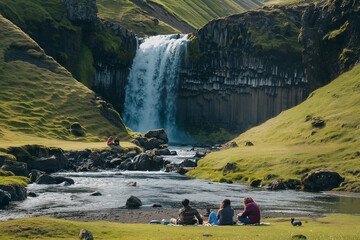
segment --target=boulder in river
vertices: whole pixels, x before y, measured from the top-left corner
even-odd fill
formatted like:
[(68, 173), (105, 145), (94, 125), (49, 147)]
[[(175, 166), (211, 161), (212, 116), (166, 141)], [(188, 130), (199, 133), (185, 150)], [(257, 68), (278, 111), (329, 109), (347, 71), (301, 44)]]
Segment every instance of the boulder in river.
[(58, 176), (54, 177), (54, 178), (56, 182), (56, 184), (60, 184), (64, 182), (68, 184), (66, 185), (69, 185), (74, 184), (74, 180), (73, 179), (59, 176)]
[(101, 196), (102, 194), (98, 191), (91, 193), (90, 196)]
[(62, 169), (68, 169), (69, 163), (67, 158), (63, 155), (62, 151), (57, 151), (56, 154), (52, 155), (53, 156), (39, 158), (33, 161), (32, 161), (30, 165), (32, 169), (35, 169), (49, 173), (52, 173), (58, 171)]
[(164, 144), (168, 143), (168, 139), (167, 134), (164, 129), (154, 129), (156, 130), (151, 130), (146, 132), (144, 136), (147, 138), (155, 138), (160, 139), (162, 140)]
[(250, 184), (251, 187), (259, 187), (262, 181), (263, 180), (257, 179), (255, 180), (253, 180)]
[(23, 176), (28, 177), (29, 173), (28, 168), (27, 170), (27, 165), (26, 163), (10, 160), (6, 160), (1, 168), (1, 169), (5, 171), (9, 171), (13, 172), (16, 176)]
[(140, 199), (135, 196), (131, 196), (127, 199), (126, 204), (126, 208), (138, 208), (143, 205), (142, 204), (142, 203)]
[(137, 183), (135, 182), (131, 182), (127, 183), (127, 186), (137, 186)]
[(343, 183), (344, 179), (338, 173), (329, 169), (323, 168), (319, 168), (311, 171), (306, 174), (302, 177), (301, 181), (304, 186), (304, 190), (313, 191), (326, 191), (330, 190), (339, 186), (342, 181)]
[(8, 205), (11, 200), (11, 196), (9, 192), (2, 190), (0, 190), (0, 208), (1, 208)]
[(21, 185), (0, 185), (0, 190), (1, 190), (5, 191), (9, 193), (11, 197), (11, 201), (21, 201), (26, 199), (27, 197), (27, 190)]
[(51, 176), (47, 174), (43, 174), (39, 176), (36, 181), (37, 184), (57, 184), (56, 180)]
[(158, 171), (161, 169), (162, 165), (162, 162), (161, 164), (153, 159), (153, 157), (145, 153), (142, 153), (138, 155), (133, 159), (133, 168), (134, 170), (147, 171)]
[(190, 159), (186, 159), (180, 163), (180, 166), (183, 167), (196, 167), (196, 162), (190, 160)]
[(284, 182), (288, 189), (301, 189), (301, 182), (299, 180), (295, 179), (290, 179)]
[(42, 173), (38, 170), (33, 169), (33, 171), (32, 169), (29, 175), (29, 179), (31, 183), (37, 182), (36, 181), (37, 179)]

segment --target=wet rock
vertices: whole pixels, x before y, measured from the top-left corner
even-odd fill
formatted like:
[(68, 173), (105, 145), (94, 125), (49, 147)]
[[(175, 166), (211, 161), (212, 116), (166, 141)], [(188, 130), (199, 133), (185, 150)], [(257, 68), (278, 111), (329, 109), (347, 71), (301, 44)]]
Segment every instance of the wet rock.
[(254, 144), (252, 142), (248, 141), (245, 143), (245, 146), (254, 146)]
[(267, 185), (267, 189), (275, 191), (278, 190), (284, 190), (286, 189), (286, 185), (285, 184), (282, 180), (278, 179), (272, 181)]
[(195, 162), (190, 160), (191, 159), (185, 159), (184, 161), (180, 163), (180, 166), (183, 167), (196, 167), (196, 163)]
[(304, 186), (304, 190), (313, 191), (326, 191), (330, 190), (339, 186), (342, 181), (343, 183), (344, 179), (338, 173), (329, 169), (323, 168), (319, 168), (311, 171), (306, 174), (302, 177), (301, 181)]
[(32, 192), (28, 192), (27, 195), (29, 197), (37, 197), (38, 195), (36, 193)]
[(85, 229), (81, 229), (80, 231), (79, 238), (81, 240), (92, 240), (94, 239), (92, 234), (89, 230)]
[(39, 176), (36, 181), (37, 184), (57, 184), (56, 180), (51, 176), (47, 174), (43, 174)]
[(258, 180), (253, 180), (250, 184), (251, 187), (259, 187), (262, 181), (263, 180), (256, 179)]
[(287, 188), (290, 189), (300, 189), (301, 187), (301, 182), (299, 180), (295, 179), (290, 179), (284, 182)]
[(126, 208), (138, 208), (143, 205), (142, 204), (142, 203), (140, 199), (135, 196), (132, 196), (128, 198), (126, 202)]
[(137, 186), (137, 183), (135, 182), (131, 182), (127, 183), (127, 186)]
[(57, 176), (58, 177), (54, 177), (54, 179), (56, 183), (56, 184), (60, 184), (64, 182), (68, 183), (70, 185), (74, 184), (74, 180), (70, 178), (68, 178)]
[(120, 165), (124, 160), (125, 159), (119, 158), (114, 158), (116, 159), (112, 159), (109, 163), (108, 165), (112, 168), (114, 168)]
[(26, 188), (20, 185), (0, 185), (0, 190), (1, 190), (5, 191), (9, 193), (11, 197), (11, 201), (21, 201), (26, 199), (27, 197), (27, 193)]
[(153, 204), (152, 207), (155, 208), (161, 208), (163, 206), (160, 204)]
[(32, 169), (29, 175), (29, 179), (31, 183), (37, 182), (36, 181), (37, 179), (42, 173), (38, 170), (33, 169), (33, 171)]
[(158, 149), (154, 151), (155, 155), (170, 155), (171, 154), (170, 150), (166, 148), (167, 149)]
[(237, 143), (235, 142), (229, 142), (225, 144), (224, 143), (224, 148), (233, 148), (238, 147)]
[(121, 166), (117, 167), (121, 170), (134, 170), (133, 165), (134, 167), (133, 161), (130, 159), (128, 159), (126, 160), (119, 165)]
[(179, 168), (178, 168), (176, 172), (182, 175), (186, 174), (187, 172), (193, 169), (196, 169), (193, 167), (181, 167)]
[(90, 196), (101, 196), (102, 194), (98, 191), (91, 193)]
[(231, 180), (226, 181), (227, 184), (233, 184), (233, 181)]
[(10, 160), (9, 156), (7, 155), (0, 155), (0, 167), (2, 167), (3, 163), (4, 165), (5, 160)]
[(3, 207), (8, 205), (11, 200), (11, 196), (9, 192), (2, 190), (0, 190), (0, 208), (4, 208)]
[(146, 171), (158, 171), (161, 169), (162, 165), (161, 163), (161, 167), (160, 167), (158, 162), (153, 159), (150, 155), (143, 153), (138, 155), (133, 159), (133, 165), (134, 165), (133, 169), (135, 170)]
[(157, 129), (155, 130), (151, 130), (147, 132), (146, 132), (144, 136), (147, 138), (156, 138), (162, 140), (164, 144), (168, 143), (168, 139), (167, 134), (164, 129)]
[(22, 162), (14, 161), (10, 160), (6, 160), (1, 168), (1, 169), (5, 171), (9, 171), (13, 172), (16, 176), (23, 176), (28, 177), (29, 173), (28, 169), (27, 168), (27, 164)]
[(223, 175), (225, 175), (229, 173), (233, 172), (237, 170), (237, 164), (234, 162), (231, 162), (227, 163), (223, 170)]
[(195, 155), (196, 158), (204, 158), (206, 156), (206, 152), (202, 151), (197, 151)]
[(173, 156), (177, 155), (177, 152), (175, 151), (170, 151), (170, 155)]

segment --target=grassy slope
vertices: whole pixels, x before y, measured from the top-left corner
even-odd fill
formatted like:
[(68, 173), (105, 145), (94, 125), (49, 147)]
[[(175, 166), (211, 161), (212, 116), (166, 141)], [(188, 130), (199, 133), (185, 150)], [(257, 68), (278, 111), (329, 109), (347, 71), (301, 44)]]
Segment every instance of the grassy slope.
[(359, 239), (360, 230), (358, 227), (360, 223), (360, 216), (333, 215), (328, 217), (322, 218), (315, 220), (304, 218), (302, 227), (292, 227), (289, 219), (266, 219), (266, 222), (270, 222), (270, 226), (232, 226), (210, 227), (176, 227), (159, 225), (139, 224), (123, 224), (107, 222), (77, 222), (48, 218), (33, 218), (13, 220), (4, 222), (0, 222), (0, 238), (9, 240), (14, 239), (78, 239), (79, 230), (83, 228), (90, 230), (93, 233), (94, 239), (125, 239), (129, 240), (136, 239), (170, 239), (174, 240), (181, 239), (258, 239), (290, 239), (295, 235), (304, 235), (309, 239)]
[[(216, 0), (201, 0), (197, 1), (191, 0), (147, 0), (148, 3), (154, 2), (160, 4), (170, 14), (176, 18), (184, 21), (194, 28), (199, 28), (212, 19), (242, 12), (245, 10), (240, 4), (233, 0), (226, 0), (222, 1)], [(161, 34), (168, 34), (177, 32), (177, 30), (166, 24), (160, 21), (159, 25), (154, 24), (154, 18), (149, 15), (139, 7), (129, 0), (97, 0), (99, 11), (98, 15), (103, 18), (113, 20), (118, 22), (123, 26), (137, 33), (148, 35)], [(261, 6), (257, 3), (250, 0), (247, 1), (256, 6)]]
[(154, 18), (150, 16), (138, 6), (129, 0), (97, 0), (97, 5), (99, 10), (98, 15), (99, 17), (117, 22), (123, 27), (132, 31), (136, 33), (140, 33), (142, 35), (148, 35), (165, 34), (178, 33), (178, 30), (170, 26), (165, 23), (160, 21), (158, 25), (154, 23)]
[[(199, 162), (199, 167), (188, 174), (191, 176), (219, 181), (232, 180), (242, 182), (249, 182), (255, 179), (262, 179), (269, 174), (274, 174), (279, 178), (288, 179), (292, 178), (299, 179), (309, 170), (319, 167), (326, 167), (338, 172), (345, 178), (345, 183), (338, 189), (343, 190), (360, 192), (360, 80), (360, 64), (352, 70), (342, 75), (326, 86), (313, 92), (305, 102), (289, 110), (283, 112), (276, 117), (255, 128), (249, 130), (235, 139), (239, 147), (212, 153)], [(238, 162), (238, 171), (224, 176), (222, 171), (227, 162)], [(326, 125), (322, 128), (312, 128), (312, 123), (317, 117), (325, 120)], [(245, 148), (245, 141), (252, 141), (255, 146)]]
[[(0, 121), (0, 139), (6, 139), (9, 134), (9, 130), (15, 132), (19, 132), (46, 138), (56, 138), (66, 140), (95, 141), (103, 140), (109, 135), (118, 135), (123, 139), (129, 139), (126, 129), (121, 129), (114, 126), (102, 116), (98, 108), (91, 102), (94, 97), (94, 93), (83, 85), (72, 78), (71, 74), (58, 64), (51, 58), (45, 55), (35, 42), (9, 21), (0, 16)], [(70, 134), (68, 129), (73, 122), (79, 122), (85, 130), (85, 137), (76, 137)], [(27, 61), (20, 60), (5, 62), (4, 59), (6, 53)], [(38, 65), (31, 64), (32, 62)]]

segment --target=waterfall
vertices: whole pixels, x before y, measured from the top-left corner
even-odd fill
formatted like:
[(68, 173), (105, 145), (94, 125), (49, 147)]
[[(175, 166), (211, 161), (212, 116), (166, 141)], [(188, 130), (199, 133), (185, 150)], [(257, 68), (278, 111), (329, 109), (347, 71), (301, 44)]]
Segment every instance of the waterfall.
[(145, 133), (148, 129), (165, 128), (171, 141), (180, 136), (176, 126), (176, 113), (177, 95), (179, 83), (179, 72), (183, 56), (186, 54), (188, 42), (188, 35), (181, 35), (175, 34), (173, 35), (161, 35), (149, 37), (142, 42), (137, 50), (130, 72), (126, 88), (123, 117), (126, 125), (134, 131)]

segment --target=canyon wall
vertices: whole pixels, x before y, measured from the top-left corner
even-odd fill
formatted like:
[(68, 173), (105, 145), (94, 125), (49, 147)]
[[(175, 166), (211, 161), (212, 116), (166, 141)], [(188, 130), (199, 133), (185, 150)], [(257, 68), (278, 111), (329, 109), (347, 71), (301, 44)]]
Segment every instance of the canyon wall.
[(309, 88), (306, 79), (302, 62), (302, 48), (297, 39), (300, 31), (302, 11), (306, 8), (307, 4), (298, 4), (275, 7), (266, 7), (221, 19), (213, 20), (190, 37), (189, 56), (189, 62), (185, 64), (181, 72), (181, 80), (178, 98), (178, 123), (185, 128), (189, 126), (200, 126), (205, 122), (209, 122), (217, 127), (221, 127), (234, 131), (243, 131), (250, 127), (261, 123), (287, 109), (299, 104), (307, 97)]

